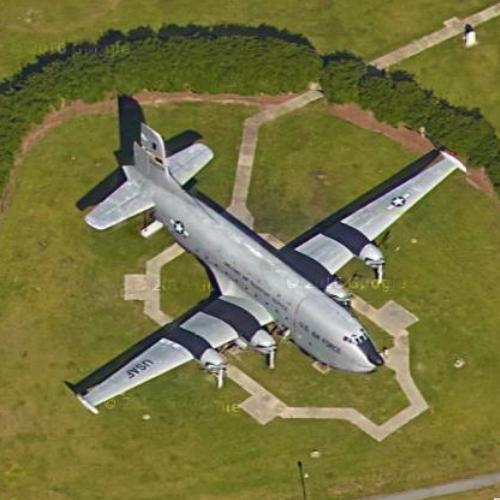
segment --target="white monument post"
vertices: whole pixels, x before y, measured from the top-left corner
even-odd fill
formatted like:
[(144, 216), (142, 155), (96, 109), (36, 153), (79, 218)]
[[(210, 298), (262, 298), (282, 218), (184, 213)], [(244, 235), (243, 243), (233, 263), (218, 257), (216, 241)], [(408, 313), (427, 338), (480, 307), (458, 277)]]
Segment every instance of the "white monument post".
[(477, 43), (476, 33), (474, 29), (470, 24), (466, 24), (464, 28), (464, 34), (465, 46), (466, 48), (470, 48), (476, 45)]

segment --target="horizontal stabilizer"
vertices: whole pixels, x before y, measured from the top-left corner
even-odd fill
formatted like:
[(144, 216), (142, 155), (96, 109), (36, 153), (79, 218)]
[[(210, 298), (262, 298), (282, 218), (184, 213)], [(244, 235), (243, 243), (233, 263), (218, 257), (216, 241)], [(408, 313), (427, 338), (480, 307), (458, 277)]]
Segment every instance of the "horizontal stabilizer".
[(167, 158), (167, 164), (169, 171), (172, 176), (180, 185), (184, 185), (191, 179), (207, 164), (211, 161), (214, 156), (213, 151), (205, 145), (198, 143), (192, 145), (181, 151)]
[(95, 207), (91, 212), (86, 215), (85, 220), (91, 227), (99, 230), (103, 230), (111, 227), (129, 218), (139, 214), (153, 207), (154, 204), (148, 193), (141, 190), (141, 185), (133, 181), (128, 180), (109, 196)]

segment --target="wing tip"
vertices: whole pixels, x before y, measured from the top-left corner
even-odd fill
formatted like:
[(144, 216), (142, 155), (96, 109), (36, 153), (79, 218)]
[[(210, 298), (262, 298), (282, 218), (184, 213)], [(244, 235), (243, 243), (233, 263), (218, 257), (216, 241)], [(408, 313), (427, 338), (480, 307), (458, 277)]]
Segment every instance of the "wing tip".
[(75, 393), (75, 394), (77, 398), (84, 407), (92, 413), (96, 415), (99, 413), (98, 409), (93, 405), (86, 399), (81, 394)]
[(465, 173), (467, 172), (467, 168), (466, 167), (454, 154), (447, 150), (442, 150), (441, 153), (444, 157), (454, 164), (458, 169)]
[(215, 157), (215, 153), (208, 145), (201, 143), (200, 143), (203, 147), (206, 154), (210, 161)]
[(83, 395), (76, 391), (75, 386), (72, 384), (66, 381), (65, 384), (74, 394), (78, 400), (87, 410), (96, 415), (99, 413), (99, 410), (86, 399)]
[(94, 229), (99, 231), (103, 231), (109, 227), (109, 224), (103, 224), (97, 217), (93, 216), (92, 212), (91, 212), (85, 216), (84, 219), (87, 224), (88, 225)]

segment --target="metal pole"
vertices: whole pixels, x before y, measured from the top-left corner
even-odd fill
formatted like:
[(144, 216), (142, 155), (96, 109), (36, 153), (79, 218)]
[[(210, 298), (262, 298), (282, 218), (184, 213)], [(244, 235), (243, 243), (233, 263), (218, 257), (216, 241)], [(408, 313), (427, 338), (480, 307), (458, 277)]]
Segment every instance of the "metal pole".
[(303, 498), (303, 500), (307, 500), (307, 496), (305, 480), (303, 469), (303, 465), (301, 461), (298, 461), (297, 463), (299, 470), (301, 482)]

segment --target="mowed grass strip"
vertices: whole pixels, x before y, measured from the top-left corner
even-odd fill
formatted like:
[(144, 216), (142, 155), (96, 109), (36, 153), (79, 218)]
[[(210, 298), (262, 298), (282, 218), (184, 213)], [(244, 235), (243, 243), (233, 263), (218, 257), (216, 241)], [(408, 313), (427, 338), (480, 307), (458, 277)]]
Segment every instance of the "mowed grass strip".
[(173, 261), (162, 268), (161, 277), (161, 308), (172, 317), (179, 316), (198, 304), (201, 301), (209, 296), (212, 291), (212, 288), (204, 266), (192, 254), (184, 253)]
[(219, 23), (236, 23), (255, 26), (264, 23), (307, 36), (322, 53), (337, 50), (352, 50), (367, 58), (379, 56), (441, 27), (444, 20), (454, 16), (463, 17), (491, 5), (491, 0), (464, 0), (459, 3), (449, 0), (438, 2), (423, 0), (402, 3), (395, 0), (375, 0), (355, 3), (345, 0), (312, 0), (305, 2), (294, 0), (283, 0), (279, 2), (252, 1), (210, 0), (202, 3), (193, 1), (176, 0), (165, 2), (140, 2), (136, 0), (89, 0), (82, 2), (75, 0), (61, 0), (56, 3), (43, 0), (35, 4), (27, 0), (8, 0), (2, 4), (2, 18), (0, 22), (0, 77), (6, 77), (40, 53), (50, 50), (59, 50), (64, 43), (95, 39), (109, 28), (126, 30), (145, 25), (157, 28), (163, 24), (193, 24), (209, 25)]

